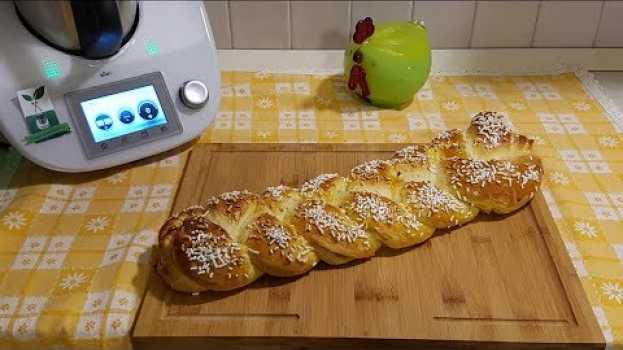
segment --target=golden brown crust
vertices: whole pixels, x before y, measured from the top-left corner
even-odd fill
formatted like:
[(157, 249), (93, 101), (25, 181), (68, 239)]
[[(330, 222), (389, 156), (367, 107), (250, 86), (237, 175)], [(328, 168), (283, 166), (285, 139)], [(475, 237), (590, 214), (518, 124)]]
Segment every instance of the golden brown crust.
[(347, 192), (347, 186), (348, 182), (346, 178), (342, 177), (334, 173), (332, 174), (322, 174), (314, 178), (310, 179), (301, 185), (300, 190), (303, 197), (307, 199), (321, 199), (334, 206), (339, 206)]
[(353, 168), (347, 178), (334, 174), (324, 174), (305, 182), (299, 189), (282, 185), (267, 188), (260, 197), (247, 191), (228, 192), (208, 200), (206, 207), (191, 207), (168, 219), (160, 229), (156, 265), (156, 270), (173, 289), (188, 292), (235, 289), (250, 283), (264, 272), (277, 276), (293, 276), (306, 273), (320, 260), (336, 266), (357, 259), (372, 257), (383, 244), (395, 249), (420, 243), (431, 236), (435, 228), (445, 228), (467, 223), (480, 212), (508, 213), (522, 206), (532, 198), (542, 179), (543, 171), (540, 159), (532, 155), (533, 140), (513, 132), (502, 113), (484, 112), (475, 115), (466, 131), (450, 130), (440, 133), (430, 144), (410, 146), (396, 152), (390, 160), (373, 160)]
[[(487, 160), (492, 159), (503, 159), (529, 155), (534, 141), (522, 135), (514, 133), (510, 124), (503, 114), (495, 112), (480, 112), (473, 117), (469, 126), (465, 132), (465, 138), (466, 142), (471, 148), (471, 158), (483, 159)], [(464, 155), (457, 154), (455, 155), (465, 158), (469, 158)]]
[(260, 269), (268, 274), (276, 276), (293, 276), (302, 274), (313, 268), (318, 263), (318, 258), (313, 248), (304, 237), (296, 233), (295, 229), (289, 225), (279, 223), (278, 219), (269, 214), (263, 214), (252, 223), (251, 230), (246, 243), (253, 263), (257, 265)]
[(294, 213), (299, 204), (303, 198), (298, 189), (284, 185), (280, 185), (272, 187), (268, 187), (262, 194), (263, 203), (271, 214), (280, 220), (287, 221)]
[(500, 214), (512, 212), (522, 206), (525, 202), (533, 197), (541, 182), (543, 171), (540, 160), (532, 156), (525, 156), (510, 160), (485, 160), (454, 158), (449, 159), (447, 163), (447, 171), (450, 183), (456, 192), (483, 211), (488, 213), (492, 211)]
[(352, 220), (340, 209), (318, 200), (313, 199), (302, 202), (297, 211), (293, 223), (297, 231), (302, 233), (304, 237), (313, 243), (339, 255), (354, 258), (365, 258), (373, 256), (377, 249), (380, 248), (380, 242), (363, 229), (362, 225), (357, 223)]
[(438, 150), (441, 153), (443, 157), (447, 158), (457, 156), (467, 157), (467, 151), (465, 145), (465, 139), (463, 131), (458, 129), (451, 129), (439, 133), (439, 134), (432, 139), (431, 143), (434, 149)]
[(374, 232), (383, 243), (389, 247), (396, 249), (403, 248), (423, 242), (432, 235), (434, 228), (424, 224), (418, 220), (416, 216), (411, 213), (394, 201), (371, 192), (352, 192), (349, 199), (345, 204), (348, 214), (363, 224), (366, 230)]
[(398, 181), (399, 175), (397, 170), (393, 165), (391, 161), (381, 160), (371, 160), (354, 167), (350, 172), (348, 188), (351, 191), (364, 191), (373, 192), (392, 199), (395, 195), (393, 192), (395, 182)]
[(422, 221), (436, 228), (448, 228), (454, 226), (463, 224), (472, 220), (478, 213), (478, 209), (455, 196), (451, 193), (439, 187), (428, 181), (423, 181), (419, 182), (409, 182), (405, 184), (401, 192), (401, 199), (414, 214)]
[(175, 289), (181, 291), (229, 290), (238, 288), (252, 282), (261, 275), (260, 271), (252, 264), (247, 253), (247, 248), (232, 240), (230, 236), (224, 229), (202, 216), (192, 216), (184, 219), (181, 225), (168, 234), (161, 243), (159, 252), (161, 257), (158, 271), (165, 280)]
[(245, 234), (249, 232), (244, 228), (263, 212), (263, 206), (260, 205), (261, 201), (260, 196), (245, 190), (243, 191), (233, 191), (224, 193), (210, 198), (207, 202), (206, 207), (207, 209), (204, 215), (227, 231), (235, 241), (240, 243), (246, 240)]
[(409, 164), (410, 166), (414, 166), (427, 167), (429, 163), (429, 159), (428, 152), (431, 147), (429, 144), (416, 144), (405, 147), (399, 150), (394, 153), (391, 159), (392, 164)]
[(403, 182), (416, 181), (433, 181), (437, 175), (438, 169), (438, 162), (439, 152), (435, 147), (430, 144), (419, 144), (407, 147), (395, 152), (391, 160), (392, 166), (395, 170), (398, 179)]
[(213, 213), (222, 215), (230, 220), (235, 222), (240, 220), (248, 210), (257, 205), (259, 197), (255, 194), (245, 190), (241, 191), (234, 191), (223, 193), (217, 196), (213, 196), (207, 200), (206, 207), (207, 211)]

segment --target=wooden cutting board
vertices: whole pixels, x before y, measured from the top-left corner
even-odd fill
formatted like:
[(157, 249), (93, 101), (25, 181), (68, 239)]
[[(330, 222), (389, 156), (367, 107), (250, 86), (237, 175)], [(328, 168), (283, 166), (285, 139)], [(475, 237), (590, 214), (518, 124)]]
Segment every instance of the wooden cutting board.
[[(297, 278), (263, 277), (248, 287), (237, 291), (206, 293), (196, 296), (177, 293), (168, 289), (154, 272), (151, 276), (147, 292), (133, 331), (133, 343), (139, 349), (206, 349), (230, 346), (237, 348), (366, 348), (370, 347), (411, 348), (417, 345), (426, 348), (483, 347), (535, 348), (567, 346), (581, 348), (604, 348), (601, 332), (543, 198), (540, 192), (529, 205), (508, 216), (480, 216), (473, 222), (452, 231), (437, 231), (434, 237), (420, 246), (400, 251), (384, 248), (372, 259), (339, 267), (319, 266), (308, 274)], [(282, 183), (295, 186), (320, 173), (335, 172), (345, 174), (355, 165), (370, 159), (387, 158), (402, 145), (316, 144), (209, 144), (193, 148), (173, 209), (173, 213), (193, 204), (204, 203), (213, 194), (239, 189), (261, 192), (266, 186)]]

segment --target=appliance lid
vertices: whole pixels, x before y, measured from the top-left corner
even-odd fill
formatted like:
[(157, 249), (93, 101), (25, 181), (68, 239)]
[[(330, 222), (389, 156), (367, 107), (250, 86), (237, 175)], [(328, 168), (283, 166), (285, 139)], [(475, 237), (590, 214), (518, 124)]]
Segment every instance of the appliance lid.
[(70, 54), (82, 56), (89, 59), (99, 59), (113, 56), (131, 38), (138, 24), (139, 16), (139, 1), (123, 1), (101, 0), (92, 1), (68, 0), (61, 1), (14, 1), (16, 11), (23, 25), (36, 37), (50, 46)]

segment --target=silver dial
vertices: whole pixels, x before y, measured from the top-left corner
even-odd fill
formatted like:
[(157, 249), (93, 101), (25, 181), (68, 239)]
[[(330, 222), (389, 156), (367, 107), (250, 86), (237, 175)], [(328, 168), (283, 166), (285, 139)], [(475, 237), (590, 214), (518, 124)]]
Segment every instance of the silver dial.
[(208, 100), (209, 96), (209, 92), (207, 86), (202, 82), (198, 80), (192, 80), (184, 83), (180, 89), (180, 97), (183, 103), (188, 107), (194, 109), (198, 109), (204, 106)]

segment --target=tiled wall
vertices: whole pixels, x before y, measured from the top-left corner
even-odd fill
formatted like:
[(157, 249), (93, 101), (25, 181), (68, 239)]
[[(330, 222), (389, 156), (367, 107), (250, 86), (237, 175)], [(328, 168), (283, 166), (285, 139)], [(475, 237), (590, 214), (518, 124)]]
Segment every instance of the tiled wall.
[(250, 49), (338, 49), (343, 48), (357, 20), (370, 15), (375, 21), (423, 19), (429, 30), (429, 34), (433, 48), (534, 47), (623, 47), (623, 1), (610, 0), (602, 1), (555, 1), (551, 0), (533, 1), (509, 1), (505, 0), (487, 1), (454, 1), (444, 0), (422, 1), (303, 1), (299, 0), (281, 1), (221, 1), (207, 0), (205, 2), (219, 48)]

